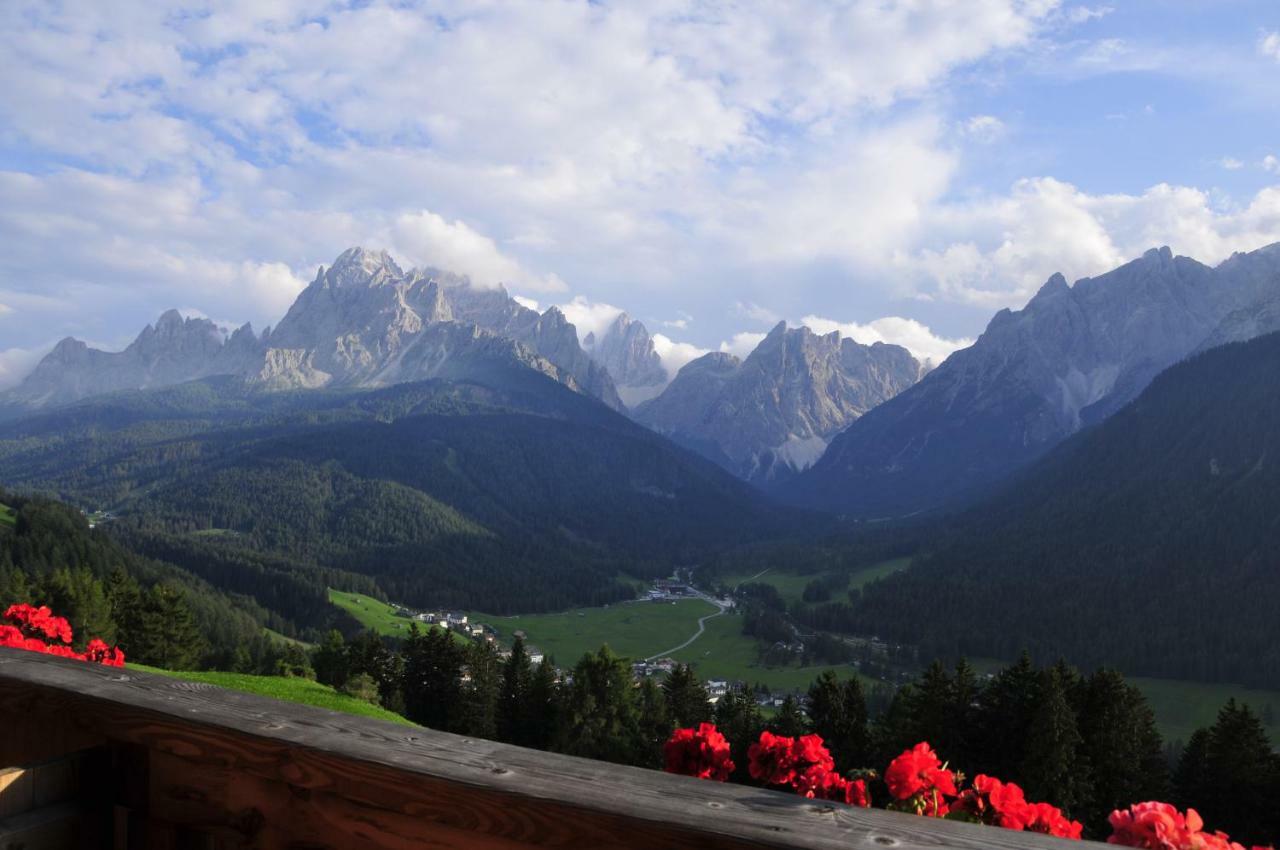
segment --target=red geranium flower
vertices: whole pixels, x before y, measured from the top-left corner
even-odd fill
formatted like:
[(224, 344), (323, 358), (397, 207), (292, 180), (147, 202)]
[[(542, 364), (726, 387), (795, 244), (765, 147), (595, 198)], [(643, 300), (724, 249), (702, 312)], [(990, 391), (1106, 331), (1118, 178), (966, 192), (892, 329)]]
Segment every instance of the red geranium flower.
[(696, 729), (677, 729), (664, 747), (665, 767), (667, 772), (726, 782), (735, 765), (730, 758), (730, 744), (712, 723), (703, 723)]
[(921, 742), (893, 760), (886, 771), (885, 781), (896, 803), (895, 808), (935, 817), (945, 816), (949, 810), (948, 799), (957, 795), (955, 774), (947, 770), (937, 755), (927, 743)]
[(795, 742), (792, 738), (776, 735), (766, 730), (761, 735), (757, 743), (751, 745), (748, 751), (750, 776), (757, 780), (769, 785), (782, 785), (791, 783), (796, 776), (797, 763), (794, 751)]

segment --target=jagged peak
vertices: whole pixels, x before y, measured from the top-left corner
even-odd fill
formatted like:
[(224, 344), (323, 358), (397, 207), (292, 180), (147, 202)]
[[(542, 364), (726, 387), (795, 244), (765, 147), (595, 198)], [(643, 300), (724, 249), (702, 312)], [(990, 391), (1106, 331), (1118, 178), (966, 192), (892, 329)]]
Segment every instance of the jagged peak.
[(1150, 249), (1144, 253), (1142, 259), (1147, 262), (1152, 263), (1165, 264), (1173, 261), (1173, 253), (1168, 245)]
[(780, 335), (784, 335), (788, 329), (787, 322), (783, 320), (777, 323), (766, 335), (766, 339)]
[(88, 350), (88, 344), (72, 336), (67, 336), (59, 341), (51, 351), (51, 355), (63, 355), (68, 353)]
[(1029, 303), (1032, 304), (1046, 300), (1058, 294), (1070, 292), (1070, 287), (1064, 276), (1060, 272), (1056, 272), (1049, 277)]
[(323, 278), (339, 285), (366, 284), (382, 283), (389, 279), (400, 279), (405, 275), (386, 250), (379, 249), (375, 250), (366, 249), (360, 246), (355, 246), (341, 253), (326, 273), (322, 267), (317, 279)]

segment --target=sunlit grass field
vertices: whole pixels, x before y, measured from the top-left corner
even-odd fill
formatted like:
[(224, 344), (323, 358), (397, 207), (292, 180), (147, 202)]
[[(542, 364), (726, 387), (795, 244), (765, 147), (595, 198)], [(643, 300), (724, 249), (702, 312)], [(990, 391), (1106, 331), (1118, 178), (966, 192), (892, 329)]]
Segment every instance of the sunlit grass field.
[(405, 725), (414, 725), (404, 718), (378, 706), (339, 693), (332, 688), (307, 679), (208, 671), (170, 671), (129, 663), (129, 669), (218, 686), (227, 689), (256, 694), (284, 701), (307, 705), (348, 714), (385, 720)]

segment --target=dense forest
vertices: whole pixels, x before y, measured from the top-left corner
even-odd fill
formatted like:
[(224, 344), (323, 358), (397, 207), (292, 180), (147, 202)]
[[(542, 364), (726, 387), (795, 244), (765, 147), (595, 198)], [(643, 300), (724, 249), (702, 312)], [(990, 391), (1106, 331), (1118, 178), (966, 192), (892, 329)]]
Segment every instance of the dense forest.
[(252, 393), (232, 379), (212, 379), (159, 390), (114, 394), (0, 426), (0, 465), (7, 485), (57, 496), (81, 507), (113, 511), (113, 532), (138, 551), (185, 566), (217, 586), (253, 597), (276, 617), (272, 627), (284, 631), (324, 628), (324, 587), (338, 586), (423, 606), (480, 607), (495, 613), (547, 610), (615, 601), (635, 594), (625, 577), (650, 578), (732, 543), (794, 532), (819, 521), (806, 515), (776, 510), (748, 486), (601, 405), (540, 376), (523, 375), (515, 386), (431, 381), (368, 392)]
[(1009, 658), (1026, 648), (1039, 658), (1066, 657), (1082, 665), (1112, 664), (1131, 673), (1280, 687), (1280, 623), (1273, 608), (1280, 591), (1275, 553), (1280, 549), (1280, 394), (1275, 393), (1275, 375), (1280, 372), (1280, 334), (1211, 350), (1160, 375), (1140, 398), (1110, 419), (1068, 441), (998, 497), (937, 525), (911, 570), (867, 587), (851, 601), (848, 620), (860, 630), (920, 644), (924, 657), (971, 655)]
[[(0, 491), (0, 503), (12, 510), (12, 522), (0, 522), (0, 611), (17, 602), (49, 606), (68, 620), (81, 642), (95, 637), (120, 646), (129, 661), (178, 670), (208, 667), (273, 674), (281, 671), (285, 656), (297, 655), (296, 647), (263, 632), (272, 615), (247, 596), (227, 594), (179, 567), (135, 553), (105, 534), (91, 530), (85, 517), (72, 508), (44, 499), (22, 497)], [(331, 610), (327, 623), (354, 630), (341, 615)]]

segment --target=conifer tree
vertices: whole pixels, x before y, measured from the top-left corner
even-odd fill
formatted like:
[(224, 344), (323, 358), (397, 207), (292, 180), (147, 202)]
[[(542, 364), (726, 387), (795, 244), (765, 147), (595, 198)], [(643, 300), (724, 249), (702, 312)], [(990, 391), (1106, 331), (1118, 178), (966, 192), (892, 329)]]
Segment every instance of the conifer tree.
[(1088, 788), (1087, 767), (1080, 757), (1081, 741), (1077, 718), (1071, 707), (1060, 671), (1054, 667), (1042, 672), (1037, 704), (1029, 726), (1023, 763), (1019, 772), (1028, 798), (1049, 801), (1069, 812), (1074, 812), (1088, 803)]
[(669, 714), (667, 697), (652, 679), (646, 677), (640, 684), (638, 697), (639, 727), (639, 744), (634, 763), (640, 766), (655, 768), (661, 767), (663, 762), (662, 755), (663, 745), (671, 735), (673, 725)]
[(729, 740), (731, 747), (731, 757), (735, 764), (735, 769), (731, 779), (736, 782), (746, 782), (750, 779), (748, 751), (750, 745), (758, 740), (761, 732), (765, 729), (765, 722), (751, 692), (730, 691), (717, 702), (714, 712), (714, 720), (719, 730)]
[(977, 703), (981, 691), (976, 672), (966, 659), (962, 658), (957, 662), (951, 681), (950, 704), (948, 710), (948, 728), (944, 743), (947, 757), (957, 764), (971, 764), (977, 745)]
[(496, 712), (502, 679), (502, 671), (496, 649), (488, 643), (474, 643), (465, 647), (464, 652), (466, 669), (469, 676), (462, 689), (459, 711), (461, 724), (456, 728), (464, 734), (487, 739), (497, 738), (497, 723)]
[(691, 666), (686, 664), (677, 664), (661, 686), (666, 699), (668, 715), (677, 727), (682, 728), (696, 727), (700, 723), (709, 721), (712, 715), (712, 709), (706, 687), (695, 675)]
[[(404, 663), (401, 689), (408, 719), (431, 728), (452, 731), (460, 725), (458, 711), (461, 695), (460, 677), (463, 660), (461, 650), (445, 629), (431, 629), (423, 636), (413, 623), (403, 650)], [(353, 662), (352, 672), (358, 672)]]
[(976, 730), (978, 739), (974, 758), (968, 767), (974, 774), (983, 773), (1011, 781), (1018, 781), (1025, 758), (1025, 750), (1031, 725), (1039, 703), (1040, 677), (1028, 654), (1024, 652), (1016, 663), (1001, 670), (983, 690), (979, 702), (979, 720)]
[(851, 676), (842, 683), (833, 671), (826, 671), (810, 686), (808, 712), (812, 731), (824, 739), (835, 761), (837, 771), (843, 773), (868, 766), (871, 758), (865, 699), (857, 676)]
[[(341, 633), (335, 629), (328, 631), (323, 639), (314, 651), (312, 662), (318, 682), (337, 688), (344, 684), (349, 674), (349, 668), (346, 643)], [(411, 634), (415, 631), (411, 627)]]
[(632, 686), (630, 665), (611, 651), (607, 645), (593, 654), (585, 654), (573, 669), (571, 685), (564, 691), (562, 704), (563, 720), (558, 731), (557, 749), (570, 754), (620, 763), (629, 763), (635, 758), (640, 738), (639, 719), (635, 690)]
[(524, 746), (529, 746), (528, 711), (529, 691), (533, 673), (523, 639), (518, 636), (513, 644), (510, 655), (503, 666), (501, 685), (498, 692), (497, 719), (497, 732), (499, 740)]
[(1205, 786), (1200, 790), (1201, 797), (1196, 807), (1206, 821), (1244, 844), (1260, 843), (1274, 840), (1280, 830), (1280, 806), (1275, 805), (1280, 796), (1280, 765), (1258, 716), (1247, 706), (1232, 699), (1221, 710), (1215, 724), (1209, 730), (1205, 758)]
[(798, 700), (792, 695), (788, 695), (784, 700), (778, 712), (767, 724), (768, 728), (775, 734), (787, 737), (796, 737), (806, 734), (808, 729), (808, 722), (800, 707)]
[(138, 633), (133, 639), (133, 658), (138, 662), (173, 670), (195, 670), (206, 645), (190, 610), (180, 592), (161, 583), (156, 583), (145, 596), (140, 612)]
[(1092, 782), (1090, 806), (1079, 813), (1094, 832), (1103, 834), (1108, 813), (1137, 801), (1166, 799), (1169, 789), (1168, 769), (1154, 715), (1144, 696), (1138, 689), (1127, 684), (1122, 675), (1113, 670), (1101, 669), (1082, 682), (1079, 727), (1082, 740), (1081, 753), (1089, 765)]
[(529, 686), (525, 713), (528, 738), (525, 745), (540, 749), (549, 749), (554, 741), (559, 720), (558, 708), (560, 701), (553, 659), (544, 656), (543, 661), (534, 668)]

